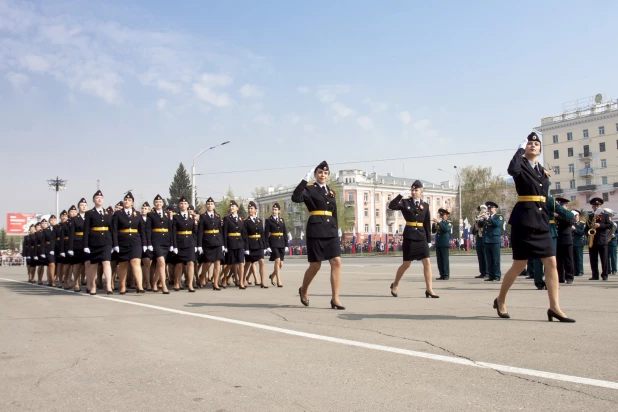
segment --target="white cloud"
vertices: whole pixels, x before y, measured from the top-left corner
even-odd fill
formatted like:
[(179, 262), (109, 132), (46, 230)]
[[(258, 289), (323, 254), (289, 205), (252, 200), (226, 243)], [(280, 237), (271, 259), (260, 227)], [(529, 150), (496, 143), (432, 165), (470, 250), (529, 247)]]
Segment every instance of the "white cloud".
[(202, 73), (199, 82), (193, 84), (192, 88), (198, 98), (218, 107), (224, 107), (232, 105), (232, 100), (227, 93), (222, 93), (214, 91), (213, 89), (227, 86), (232, 84), (233, 80), (230, 76), (223, 74)]
[(161, 98), (157, 100), (157, 108), (161, 111), (162, 111), (166, 108), (167, 104), (167, 100), (163, 98)]
[(408, 111), (403, 111), (399, 113), (398, 113), (397, 117), (401, 122), (402, 123), (406, 125), (410, 123), (412, 120), (412, 118)]
[(369, 98), (365, 98), (362, 102), (369, 105), (375, 113), (382, 113), (387, 111), (389, 107), (389, 104), (385, 102), (376, 102)]
[(292, 124), (296, 124), (300, 122), (302, 120), (302, 116), (299, 115), (295, 113), (291, 113), (290, 116), (290, 120)]
[(316, 93), (320, 101), (324, 103), (328, 103), (332, 102), (336, 100), (337, 96), (348, 93), (350, 90), (350, 86), (343, 84), (337, 84), (335, 85), (329, 85), (319, 86), (319, 87)]
[(315, 130), (315, 126), (312, 124), (305, 124), (303, 128), (305, 132), (311, 132)]
[(122, 82), (122, 79), (114, 73), (107, 73), (97, 78), (89, 78), (82, 81), (79, 85), (79, 90), (86, 91), (102, 99), (109, 104), (119, 102), (120, 97), (117, 89), (117, 85)]
[(336, 112), (339, 117), (347, 117), (351, 115), (355, 114), (355, 110), (349, 108), (342, 103), (338, 102), (335, 102), (331, 104), (331, 108)]
[(217, 87), (225, 87), (233, 83), (233, 79), (229, 76), (224, 74), (203, 73), (200, 77), (200, 82), (203, 86), (212, 88)]
[(361, 116), (356, 119), (356, 120), (359, 125), (360, 126), (364, 129), (367, 130), (373, 129), (374, 125), (372, 119), (366, 116)]
[(247, 84), (246, 84), (241, 87), (239, 91), (242, 96), (246, 98), (253, 97), (262, 97), (264, 94), (264, 90), (260, 87), (255, 85)]
[(311, 89), (309, 87), (303, 86), (301, 86), (297, 88), (297, 91), (302, 94), (306, 94), (311, 92)]
[(41, 57), (41, 56), (29, 54), (30, 55), (22, 56), (19, 59), (22, 66), (23, 67), (33, 72), (46, 72), (50, 67), (50, 65), (45, 58)]
[(29, 82), (29, 78), (28, 76), (21, 73), (10, 72), (5, 75), (6, 80), (7, 79), (14, 89), (19, 90)]
[(418, 130), (420, 130), (424, 129), (428, 127), (430, 122), (429, 121), (428, 119), (421, 119), (423, 120), (416, 121), (414, 124), (414, 128)]
[(270, 125), (272, 122), (272, 117), (266, 114), (260, 113), (253, 118), (253, 122), (260, 123), (266, 125)]

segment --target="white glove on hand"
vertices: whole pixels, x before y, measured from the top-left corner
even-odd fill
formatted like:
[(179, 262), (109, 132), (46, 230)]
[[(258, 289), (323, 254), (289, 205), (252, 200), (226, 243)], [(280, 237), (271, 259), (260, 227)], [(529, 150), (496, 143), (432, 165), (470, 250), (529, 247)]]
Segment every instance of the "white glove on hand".
[(527, 138), (523, 140), (518, 147), (518, 151), (520, 149), (524, 149), (525, 151), (525, 148), (528, 142)]
[[(285, 247), (285, 253), (288, 253), (289, 252), (289, 248), (287, 247)], [(270, 251), (270, 248), (269, 249)]]
[(433, 243), (428, 243), (428, 247), (431, 248), (432, 244)]
[(60, 254), (61, 257), (66, 257), (65, 253), (63, 252), (61, 253)]
[(38, 256), (37, 258), (35, 255), (34, 260), (38, 260)]
[(174, 247), (172, 246), (170, 246), (169, 249), (170, 252), (173, 252), (174, 251)]
[(71, 250), (70, 250), (67, 252), (69, 256), (74, 256), (74, 252)]
[(249, 255), (250, 252), (247, 250), (245, 250), (244, 253), (245, 255)]
[(227, 252), (227, 248), (224, 247), (226, 246), (222, 246), (222, 249), (224, 253)]
[(313, 174), (313, 169), (309, 169), (309, 170), (306, 175), (304, 179), (305, 181), (309, 182), (310, 179)]
[(88, 254), (90, 254), (91, 253), (89, 248), (84, 248), (84, 252)]
[(113, 247), (112, 252), (114, 252), (114, 251), (118, 253), (119, 253), (119, 246), (115, 246), (117, 247)]
[(40, 256), (41, 258), (45, 258), (47, 256), (45, 254), (41, 254)]
[(410, 195), (410, 191), (408, 190), (404, 190), (406, 191), (402, 191), (400, 194), (400, 197), (401, 195), (404, 199), (405, 197)]
[(196, 247), (194, 247), (194, 252), (196, 252), (197, 254), (198, 248)]
[(271, 253), (272, 253), (272, 249), (269, 247), (265, 250), (267, 251)]
[(27, 261), (29, 259), (31, 258), (28, 256), (25, 257)]
[(55, 255), (55, 252), (54, 251), (50, 251), (50, 255), (53, 256)]
[(143, 246), (142, 248), (144, 253), (145, 252), (146, 252), (148, 248), (147, 246)]
[(203, 254), (203, 249), (202, 247), (198, 247), (197, 250), (199, 253), (199, 254)]
[(178, 249), (176, 248), (174, 248), (173, 251), (174, 254), (178, 254)]
[(147, 249), (148, 251), (153, 252), (153, 246), (148, 246)]

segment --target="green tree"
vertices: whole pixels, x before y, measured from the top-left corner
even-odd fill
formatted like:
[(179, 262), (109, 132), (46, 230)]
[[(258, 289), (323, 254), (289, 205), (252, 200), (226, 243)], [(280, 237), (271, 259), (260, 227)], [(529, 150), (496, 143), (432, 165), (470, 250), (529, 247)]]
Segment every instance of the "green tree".
[(339, 227), (343, 233), (352, 232), (356, 221), (356, 208), (354, 204), (346, 204), (344, 197), (343, 185), (338, 185), (332, 184), (331, 188), (335, 193), (336, 197), (337, 211), (337, 219)]
[(191, 199), (191, 195), (192, 187), (190, 181), (190, 177), (182, 162), (181, 162), (175, 174), (172, 182), (169, 188), (169, 192), (170, 196), (167, 200), (167, 203), (173, 206), (177, 205), (181, 197), (184, 196), (188, 199)]
[(244, 201), (241, 200), (236, 202), (239, 204), (238, 215), (244, 219), (248, 217), (248, 212), (246, 207)]
[(20, 238), (18, 238), (15, 236), (9, 236), (9, 241), (8, 248), (11, 250), (19, 249), (19, 247), (20, 241), (19, 243)]
[(229, 188), (226, 195), (221, 202), (219, 202), (216, 206), (217, 211), (221, 216), (225, 216), (229, 214), (230, 201), (235, 198), (235, 196), (231, 188)]
[(0, 228), (0, 250), (4, 250), (8, 249), (9, 245), (9, 242), (7, 234), (5, 229), (4, 228)]

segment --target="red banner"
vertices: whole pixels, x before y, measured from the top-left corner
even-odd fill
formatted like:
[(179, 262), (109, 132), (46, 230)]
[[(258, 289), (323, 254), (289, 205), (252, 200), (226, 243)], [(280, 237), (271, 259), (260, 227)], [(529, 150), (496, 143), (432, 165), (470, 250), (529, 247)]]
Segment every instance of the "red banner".
[(8, 213), (6, 221), (7, 223), (7, 230), (6, 228), (7, 235), (17, 235), (22, 236), (28, 234), (28, 227), (38, 221), (38, 217), (43, 215), (32, 214), (16, 213)]

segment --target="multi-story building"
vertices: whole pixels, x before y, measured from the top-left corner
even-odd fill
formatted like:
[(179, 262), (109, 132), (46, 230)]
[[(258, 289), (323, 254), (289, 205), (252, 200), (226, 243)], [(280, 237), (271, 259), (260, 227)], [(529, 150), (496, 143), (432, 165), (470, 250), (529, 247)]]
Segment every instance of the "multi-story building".
[(552, 184), (550, 194), (567, 198), (583, 209), (589, 209), (588, 202), (593, 197), (603, 198), (605, 207), (618, 209), (618, 130), (618, 101), (605, 101), (598, 95), (592, 98), (581, 100), (567, 104), (562, 115), (542, 118), (540, 127), (535, 128), (543, 134), (543, 151), (544, 165), (553, 172), (551, 179)]
[[(355, 232), (360, 240), (367, 239), (369, 234), (384, 240), (386, 234), (393, 235), (402, 233), (405, 223), (401, 213), (388, 210), (388, 205), (392, 199), (405, 190), (409, 190), (415, 179), (410, 178), (396, 177), (389, 173), (382, 175), (371, 173), (356, 169), (341, 170), (331, 177), (330, 185), (336, 186), (343, 194), (344, 204), (337, 207), (352, 207), (354, 211), (354, 224), (350, 227), (341, 227), (344, 237)], [(451, 211), (455, 205), (457, 191), (454, 185), (449, 181), (434, 184), (427, 181), (421, 180), (424, 187), (423, 199), (429, 204), (432, 217), (437, 217), (437, 209), (444, 208)], [(291, 195), (295, 187), (268, 188), (268, 193), (257, 198), (260, 214), (268, 217), (272, 203), (277, 202), (292, 215), (305, 205), (296, 205), (291, 202)], [(297, 219), (292, 222), (288, 222), (288, 228), (294, 237), (298, 237), (305, 223), (302, 219)]]

